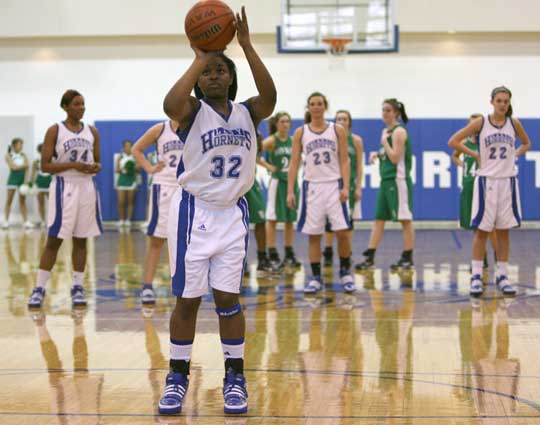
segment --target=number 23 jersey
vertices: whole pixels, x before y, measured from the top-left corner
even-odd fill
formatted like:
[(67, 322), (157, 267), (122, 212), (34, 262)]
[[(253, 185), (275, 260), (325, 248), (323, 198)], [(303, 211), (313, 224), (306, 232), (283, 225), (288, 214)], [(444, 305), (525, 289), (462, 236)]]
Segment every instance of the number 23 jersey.
[(304, 180), (312, 182), (321, 182), (336, 181), (341, 178), (339, 158), (338, 157), (338, 138), (334, 123), (328, 122), (325, 130), (321, 132), (315, 132), (311, 130), (309, 124), (304, 125), (301, 142), (302, 144), (302, 150), (304, 157)]
[(155, 143), (157, 155), (157, 160), (162, 162), (166, 165), (162, 170), (154, 174), (152, 182), (156, 184), (171, 185), (177, 186), (176, 171), (182, 155), (184, 144), (173, 129), (171, 121), (164, 121), (161, 133)]
[(178, 183), (187, 191), (202, 201), (221, 207), (227, 207), (232, 205), (251, 188), (254, 183), (257, 148), (255, 128), (247, 104), (229, 102), (230, 113), (228, 117), (224, 116), (215, 110), (202, 99), (190, 126), (178, 133), (181, 140), (185, 142), (182, 158), (177, 169), (177, 175)]
[[(77, 132), (69, 130), (63, 121), (57, 124), (58, 131), (53, 160), (53, 162), (59, 163), (78, 162), (89, 164), (94, 163), (94, 136), (89, 125), (81, 122), (82, 128)], [(70, 169), (56, 174), (66, 178), (91, 178), (91, 174), (85, 174), (73, 169)]]

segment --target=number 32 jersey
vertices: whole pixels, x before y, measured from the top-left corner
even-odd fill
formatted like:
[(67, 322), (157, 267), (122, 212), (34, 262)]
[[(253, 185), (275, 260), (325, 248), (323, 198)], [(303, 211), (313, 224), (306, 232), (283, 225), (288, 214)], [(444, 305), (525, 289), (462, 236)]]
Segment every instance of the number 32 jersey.
[(179, 132), (179, 138), (185, 142), (183, 154), (177, 170), (177, 178), (180, 185), (187, 191), (200, 200), (219, 207), (228, 207), (232, 205), (250, 189), (254, 182), (257, 150), (257, 141), (255, 128), (247, 104), (229, 102), (230, 113), (228, 117), (221, 115), (202, 99), (190, 126), (184, 130)]
[(171, 121), (164, 121), (161, 133), (155, 143), (158, 161), (164, 162), (165, 166), (161, 171), (153, 175), (153, 183), (155, 184), (172, 185), (177, 186), (176, 171), (182, 155), (184, 144), (173, 129)]
[(492, 123), (489, 115), (484, 117), (481, 130), (478, 138), (480, 157), (481, 161), (480, 168), (476, 171), (476, 175), (497, 178), (504, 178), (516, 176), (515, 158), (515, 152), (516, 134), (512, 118), (507, 117), (505, 122), (501, 127), (497, 126)]
[[(63, 121), (57, 124), (58, 130), (53, 161), (57, 163), (78, 162), (89, 164), (94, 163), (94, 136), (89, 125), (81, 122), (82, 128), (77, 132), (69, 130)], [(66, 178), (91, 178), (92, 176), (73, 169), (70, 169), (56, 174)]]

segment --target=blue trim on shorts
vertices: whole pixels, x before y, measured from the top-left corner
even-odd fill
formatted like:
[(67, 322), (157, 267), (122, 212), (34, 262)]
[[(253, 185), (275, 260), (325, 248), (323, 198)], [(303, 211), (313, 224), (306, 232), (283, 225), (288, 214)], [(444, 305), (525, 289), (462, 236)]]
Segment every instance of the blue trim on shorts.
[(189, 206), (189, 219), (188, 224), (189, 222), (188, 229), (188, 245), (190, 244), (191, 240), (191, 236), (195, 210), (195, 198), (193, 195), (189, 194), (188, 204)]
[(305, 224), (306, 219), (307, 207), (307, 194), (309, 187), (309, 181), (304, 180), (302, 184), (302, 206), (300, 214), (300, 217), (297, 224), (297, 230), (301, 232)]
[[(341, 205), (344, 218), (349, 229), (352, 229), (352, 224), (350, 219), (348, 210), (347, 206), (347, 202), (342, 202)], [(341, 177), (338, 181), (338, 187), (340, 191), (342, 190), (344, 186), (343, 180)]]
[(172, 282), (172, 291), (175, 296), (180, 297), (182, 296), (185, 288), (185, 260), (187, 249), (188, 232), (189, 224), (188, 222), (189, 218), (189, 198), (190, 194), (187, 191), (183, 190), (179, 206), (179, 210), (177, 228), (177, 242), (176, 265), (175, 273), (171, 280)]
[(243, 338), (231, 339), (225, 339), (221, 338), (221, 342), (222, 344), (231, 345), (239, 345), (244, 344), (245, 340), (245, 338), (241, 337)]
[(64, 186), (64, 178), (60, 176), (56, 176), (55, 199), (56, 210), (55, 213), (55, 219), (53, 223), (49, 229), (48, 236), (57, 238), (62, 226), (62, 210)]
[(176, 178), (178, 179), (180, 175), (184, 173), (185, 169), (185, 167), (183, 161), (183, 154), (182, 156), (179, 163), (177, 167), (176, 174)]
[(486, 177), (482, 176), (477, 176), (478, 180), (478, 198), (479, 206), (477, 214), (474, 218), (471, 223), (471, 228), (477, 228), (480, 224), (483, 218), (485, 209), (485, 193)]
[(157, 225), (159, 217), (159, 206), (160, 192), (161, 186), (158, 184), (152, 184), (152, 213), (150, 222), (148, 227), (147, 234), (149, 236), (153, 236), (155, 232)]
[(517, 191), (516, 184), (517, 186), (517, 181), (516, 177), (511, 177), (511, 183), (510, 181), (511, 186), (512, 198), (512, 210), (518, 226), (521, 226), (521, 218), (519, 212), (517, 197)]
[(242, 267), (240, 279), (240, 287), (241, 287), (245, 271), (247, 255), (248, 248), (249, 242), (249, 209), (245, 197), (242, 197), (238, 200), (237, 205), (240, 209), (242, 214), (242, 221), (246, 229), (245, 244), (244, 256), (242, 260)]
[(96, 201), (95, 209), (96, 215), (96, 222), (98, 226), (100, 233), (103, 233), (103, 229), (101, 212), (100, 203), (99, 193), (97, 187), (96, 181), (94, 179), (93, 182), (95, 191)]

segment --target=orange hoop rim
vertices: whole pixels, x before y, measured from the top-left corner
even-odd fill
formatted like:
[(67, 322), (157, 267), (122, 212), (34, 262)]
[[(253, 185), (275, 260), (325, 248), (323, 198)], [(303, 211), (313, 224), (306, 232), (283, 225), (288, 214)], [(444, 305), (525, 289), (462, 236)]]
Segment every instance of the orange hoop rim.
[(332, 54), (342, 54), (346, 53), (346, 45), (352, 42), (352, 38), (340, 37), (329, 37), (321, 39), (322, 42), (329, 45), (330, 49), (329, 49)]

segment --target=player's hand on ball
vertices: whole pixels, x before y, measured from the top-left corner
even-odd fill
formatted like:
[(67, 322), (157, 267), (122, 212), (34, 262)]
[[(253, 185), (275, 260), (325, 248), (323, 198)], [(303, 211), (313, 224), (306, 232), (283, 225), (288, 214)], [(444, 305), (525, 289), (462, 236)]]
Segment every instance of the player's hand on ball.
[(288, 193), (287, 198), (287, 205), (289, 209), (295, 209), (296, 207), (296, 197), (294, 193)]
[(241, 47), (245, 48), (247, 46), (251, 43), (250, 39), (249, 28), (247, 18), (244, 5), (241, 9), (241, 14), (236, 12), (236, 22), (237, 38), (239, 43)]
[(348, 190), (342, 189), (340, 191), (340, 203), (347, 202), (347, 201), (349, 197)]
[(157, 163), (151, 168), (150, 173), (150, 174), (154, 174), (164, 169), (166, 165), (163, 161), (160, 161)]
[(213, 57), (218, 55), (222, 53), (223, 51), (224, 50), (214, 51), (207, 51), (209, 52), (204, 51), (193, 45), (191, 45), (191, 47), (195, 53), (196, 57), (196, 59), (206, 62)]

